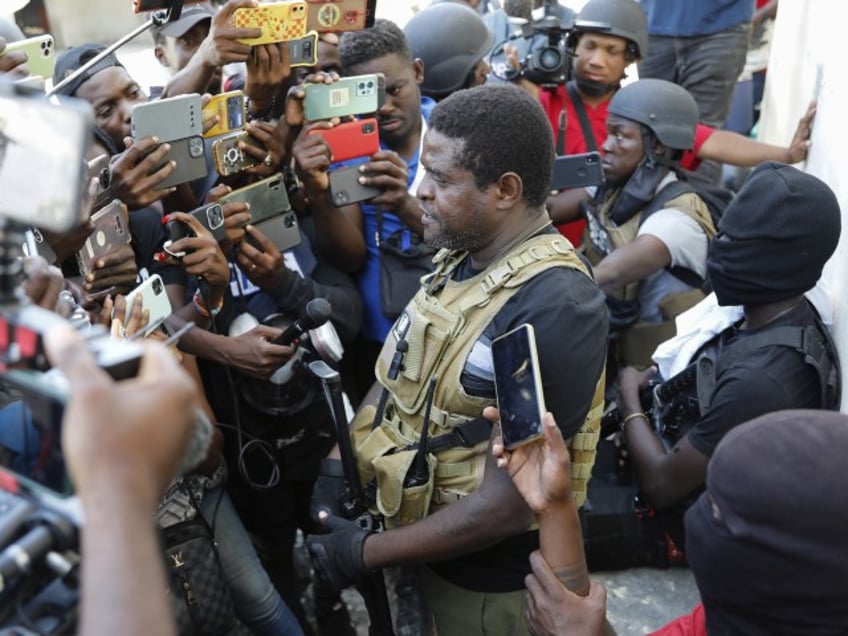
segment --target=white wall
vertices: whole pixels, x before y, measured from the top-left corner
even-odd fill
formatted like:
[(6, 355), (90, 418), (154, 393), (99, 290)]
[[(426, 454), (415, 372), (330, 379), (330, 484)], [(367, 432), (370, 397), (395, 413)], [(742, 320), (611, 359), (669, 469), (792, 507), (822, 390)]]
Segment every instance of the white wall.
[[(823, 278), (830, 288), (835, 308), (834, 333), (844, 370), (848, 368), (848, 295), (846, 291), (848, 252), (845, 235), (848, 224), (848, 161), (845, 152), (848, 147), (848, 130), (842, 108), (848, 106), (848, 82), (844, 81), (845, 27), (841, 19), (842, 3), (799, 0), (780, 0), (766, 82), (760, 138), (771, 143), (786, 144), (790, 140), (798, 120), (817, 91), (818, 107), (811, 138), (812, 146), (806, 162), (800, 167), (822, 179), (834, 190), (842, 208), (842, 237), (836, 252), (826, 268)], [(843, 390), (842, 412), (848, 411), (848, 391)]]

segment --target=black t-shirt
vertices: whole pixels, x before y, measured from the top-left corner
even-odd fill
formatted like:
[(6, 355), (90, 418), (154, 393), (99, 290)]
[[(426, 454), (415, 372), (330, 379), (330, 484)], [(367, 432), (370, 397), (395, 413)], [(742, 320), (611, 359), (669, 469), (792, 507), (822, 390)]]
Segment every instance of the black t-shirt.
[[(696, 449), (710, 457), (725, 434), (737, 425), (767, 413), (787, 409), (820, 408), (821, 389), (818, 373), (811, 365), (804, 362), (802, 354), (790, 347), (776, 345), (758, 348), (719, 371), (708, 413), (698, 421), (688, 433), (689, 440)], [(723, 347), (752, 335), (780, 326), (799, 326), (818, 325), (813, 309), (805, 300), (787, 314), (760, 328), (751, 331), (734, 328), (724, 331), (715, 346)]]
[[(566, 439), (573, 437), (583, 424), (606, 359), (608, 316), (603, 294), (595, 283), (583, 273), (569, 268), (559, 267), (544, 271), (524, 285), (493, 318), (470, 355), (461, 379), (463, 387), (470, 394), (491, 397), (495, 395), (489, 346), (492, 339), (524, 323), (534, 325), (546, 406), (553, 414)], [(523, 589), (525, 576), (530, 572), (529, 554), (539, 548), (537, 531), (516, 535), (486, 549), (447, 561), (429, 564), (435, 572), (459, 586), (483, 592), (504, 592)], [(467, 262), (457, 270), (455, 278), (462, 281), (476, 274)]]

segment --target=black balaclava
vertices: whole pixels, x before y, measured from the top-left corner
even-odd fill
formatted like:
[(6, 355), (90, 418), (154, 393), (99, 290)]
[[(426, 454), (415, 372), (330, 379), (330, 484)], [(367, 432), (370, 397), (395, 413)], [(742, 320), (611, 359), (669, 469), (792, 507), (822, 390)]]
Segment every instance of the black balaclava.
[(757, 167), (749, 176), (725, 211), (719, 223), (717, 235), (712, 242), (707, 263), (709, 278), (720, 305), (759, 305), (783, 301), (802, 294), (815, 286), (827, 261), (834, 252), (841, 233), (841, 216), (837, 199), (829, 187), (817, 178), (787, 165), (775, 162), (766, 162)]
[(770, 413), (730, 430), (718, 446), (707, 468), (706, 491), (685, 514), (687, 559), (694, 574), (706, 612), (706, 628), (710, 636), (834, 636), (848, 634), (848, 474), (843, 467), (848, 451), (848, 416), (827, 411), (793, 410)]

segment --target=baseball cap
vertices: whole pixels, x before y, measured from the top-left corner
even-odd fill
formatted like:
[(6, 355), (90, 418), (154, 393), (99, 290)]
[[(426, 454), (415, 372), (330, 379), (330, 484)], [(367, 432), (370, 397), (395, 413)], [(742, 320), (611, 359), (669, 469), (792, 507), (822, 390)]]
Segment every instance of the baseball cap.
[[(105, 50), (105, 46), (101, 44), (87, 43), (64, 51), (57, 58), (54, 69), (53, 82), (54, 86), (62, 81), (93, 58)], [(87, 81), (99, 71), (115, 66), (123, 67), (115, 55), (111, 53), (58, 92), (59, 95), (74, 96), (81, 85)]]
[(155, 41), (159, 36), (176, 37), (180, 37), (202, 20), (211, 19), (215, 14), (214, 8), (207, 4), (199, 4), (191, 7), (184, 8), (179, 19), (166, 23), (160, 27), (155, 25), (150, 28)]

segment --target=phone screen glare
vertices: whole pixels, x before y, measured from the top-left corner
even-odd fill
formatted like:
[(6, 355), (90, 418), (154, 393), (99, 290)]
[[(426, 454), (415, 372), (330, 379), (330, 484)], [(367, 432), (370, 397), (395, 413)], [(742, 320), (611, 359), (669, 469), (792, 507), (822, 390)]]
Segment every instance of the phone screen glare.
[(542, 431), (539, 403), (541, 396), (537, 395), (535, 373), (529, 336), (522, 330), (493, 343), (492, 349), (498, 405), (504, 443), (508, 447), (539, 435)]

